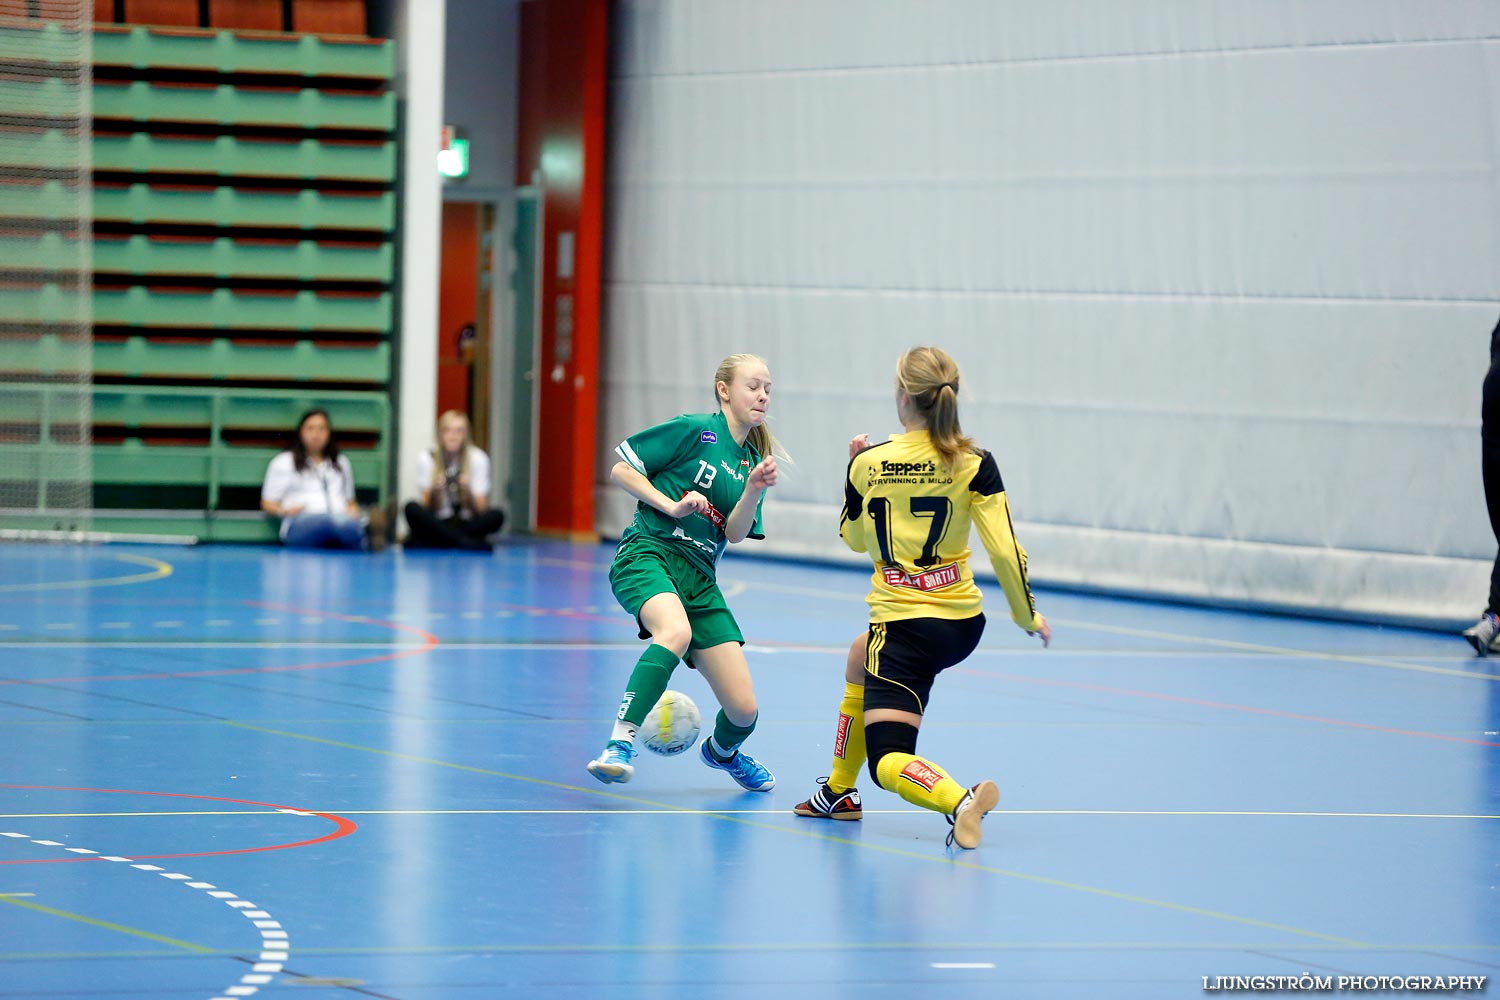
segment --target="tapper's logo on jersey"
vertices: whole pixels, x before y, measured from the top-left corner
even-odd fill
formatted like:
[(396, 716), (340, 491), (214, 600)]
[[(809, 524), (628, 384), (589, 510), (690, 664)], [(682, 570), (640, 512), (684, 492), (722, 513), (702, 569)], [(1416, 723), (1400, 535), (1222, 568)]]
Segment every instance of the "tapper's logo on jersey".
[(844, 760), (848, 734), (853, 720), (850, 715), (840, 713), (837, 728), (834, 749), (834, 756)]
[(936, 784), (942, 779), (943, 775), (919, 760), (913, 760), (901, 770), (900, 777), (910, 781), (931, 792)]
[[(722, 530), (727, 522), (727, 517), (709, 502), (707, 509), (702, 512), (702, 516), (706, 517), (717, 527)], [(685, 490), (683, 494), (685, 497), (689, 491)]]
[(703, 430), (700, 435), (700, 443), (709, 444), (717, 444), (717, 439), (716, 432), (709, 430)]
[(908, 476), (929, 476), (935, 474), (938, 470), (936, 463), (931, 460), (916, 462), (882, 460), (880, 464), (880, 474), (885, 475)]

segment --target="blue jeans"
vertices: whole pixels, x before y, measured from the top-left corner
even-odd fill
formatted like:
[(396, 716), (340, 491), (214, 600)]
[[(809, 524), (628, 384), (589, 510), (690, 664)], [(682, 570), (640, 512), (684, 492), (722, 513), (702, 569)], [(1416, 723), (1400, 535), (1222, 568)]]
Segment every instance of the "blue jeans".
[(290, 547), (307, 548), (335, 548), (358, 549), (363, 547), (364, 531), (359, 521), (351, 518), (336, 518), (327, 514), (298, 515), (293, 518), (283, 539), (283, 544)]

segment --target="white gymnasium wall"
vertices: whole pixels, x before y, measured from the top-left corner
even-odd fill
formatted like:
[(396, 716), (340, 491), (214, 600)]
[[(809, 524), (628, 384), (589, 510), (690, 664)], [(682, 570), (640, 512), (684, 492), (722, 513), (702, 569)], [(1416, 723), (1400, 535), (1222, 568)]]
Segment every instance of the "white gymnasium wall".
[[(839, 557), (836, 523), (848, 437), (893, 432), (893, 361), (906, 346), (935, 342), (960, 359), (964, 426), (997, 454), (1037, 581), (1402, 620), (1458, 621), (1481, 610), (1495, 546), (1483, 507), (1478, 442), (1480, 387), (1500, 297), (1500, 4), (1471, 0), (1377, 3), (1366, 0), (760, 0), (627, 0), (616, 5), (608, 197), (603, 444), (681, 411), (708, 409), (714, 362), (740, 349), (764, 354), (774, 372), (773, 425), (797, 460), (768, 505), (768, 552)], [(630, 511), (617, 491), (601, 488), (600, 532), (616, 534)]]

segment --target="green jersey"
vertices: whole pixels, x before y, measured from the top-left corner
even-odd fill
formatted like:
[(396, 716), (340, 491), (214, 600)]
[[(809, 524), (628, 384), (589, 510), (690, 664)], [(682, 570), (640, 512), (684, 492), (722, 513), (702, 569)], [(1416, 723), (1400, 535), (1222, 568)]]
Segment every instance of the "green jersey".
[[(679, 554), (711, 579), (715, 579), (715, 566), (727, 543), (724, 531), (727, 518), (742, 497), (750, 472), (762, 458), (752, 444), (736, 445), (721, 411), (708, 414), (684, 414), (635, 434), (616, 447), (617, 455), (673, 501), (692, 491), (700, 492), (712, 505), (706, 513), (692, 513), (678, 520), (640, 501), (631, 524), (622, 535), (621, 550), (633, 543), (651, 544)], [(762, 539), (761, 521), (762, 494), (748, 537)]]

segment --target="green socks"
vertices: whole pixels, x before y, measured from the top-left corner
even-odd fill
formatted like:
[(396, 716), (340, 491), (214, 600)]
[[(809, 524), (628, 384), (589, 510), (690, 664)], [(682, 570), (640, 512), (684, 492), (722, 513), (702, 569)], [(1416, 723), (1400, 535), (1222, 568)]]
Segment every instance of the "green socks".
[(714, 732), (708, 748), (710, 753), (723, 762), (733, 757), (739, 746), (753, 733), (757, 720), (753, 720), (748, 727), (740, 727), (732, 724), (722, 709), (717, 714)]
[(631, 740), (648, 714), (666, 690), (672, 674), (679, 661), (678, 656), (666, 647), (652, 642), (639, 658), (630, 676), (617, 716), (618, 721), (629, 727)]

